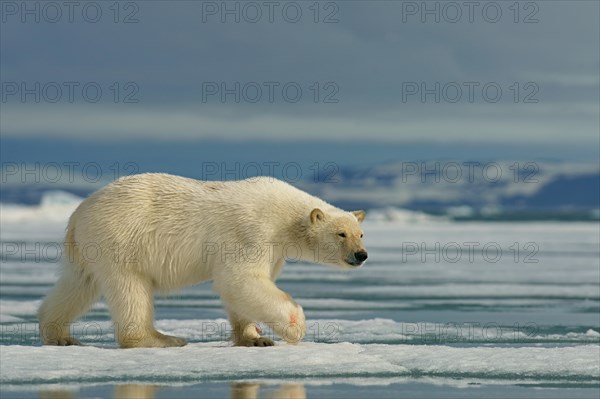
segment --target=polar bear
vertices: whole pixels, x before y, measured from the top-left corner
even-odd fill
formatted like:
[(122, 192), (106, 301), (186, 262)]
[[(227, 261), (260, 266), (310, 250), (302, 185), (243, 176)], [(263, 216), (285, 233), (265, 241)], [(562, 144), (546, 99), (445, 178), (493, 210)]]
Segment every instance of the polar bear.
[(302, 307), (274, 284), (287, 258), (292, 258), (350, 269), (361, 266), (368, 256), (362, 241), (363, 233), (359, 224), (365, 219), (365, 211), (346, 212), (284, 182), (270, 177), (257, 177), (239, 181), (219, 182), (202, 181), (160, 173), (148, 173), (122, 178), (104, 187), (83, 201), (70, 217), (65, 240), (65, 252), (68, 256), (62, 275), (39, 309), (40, 336), (44, 344), (55, 345), (80, 344), (69, 333), (70, 324), (85, 312), (103, 295), (115, 325), (116, 338), (121, 347), (168, 347), (186, 345), (185, 339), (162, 334), (154, 328), (154, 292), (167, 293), (183, 287), (211, 280), (227, 311), (232, 327), (234, 344), (240, 346), (272, 346), (274, 341), (261, 335), (257, 323), (264, 322), (288, 343), (298, 342), (305, 334), (305, 318)]

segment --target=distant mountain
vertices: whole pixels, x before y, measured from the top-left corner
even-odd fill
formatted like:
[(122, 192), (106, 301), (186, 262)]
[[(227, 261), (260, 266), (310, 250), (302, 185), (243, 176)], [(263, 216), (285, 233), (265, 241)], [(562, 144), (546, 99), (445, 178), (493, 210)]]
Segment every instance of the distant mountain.
[[(2, 183), (0, 187), (0, 203), (39, 204), (44, 193), (49, 190), (63, 190), (83, 197), (119, 176), (150, 171), (171, 173), (206, 180), (229, 180), (267, 174), (285, 180), (344, 208), (384, 209), (389, 207), (447, 215), (457, 219), (546, 218), (586, 219), (597, 214), (600, 207), (600, 167), (595, 160), (578, 161), (546, 158), (550, 151), (542, 151), (528, 159), (522, 149), (505, 158), (491, 157), (492, 153), (511, 154), (509, 147), (479, 151), (477, 146), (461, 148), (459, 144), (444, 147), (422, 144), (381, 144), (349, 143), (340, 146), (320, 143), (249, 143), (243, 149), (239, 144), (222, 142), (212, 143), (164, 143), (164, 147), (143, 143), (137, 148), (129, 141), (113, 150), (115, 143), (98, 144), (79, 142), (73, 143), (42, 141), (27, 148), (24, 141), (2, 139)], [(60, 179), (52, 180), (56, 166), (63, 172)], [(478, 161), (463, 161), (472, 153), (478, 153)], [(103, 173), (98, 180), (94, 178), (97, 170)], [(275, 166), (272, 171), (266, 166), (269, 162)], [(69, 165), (77, 165), (71, 171)]]
[(537, 208), (547, 208), (551, 209), (560, 208), (583, 209), (595, 209), (599, 208), (600, 200), (600, 174), (586, 174), (578, 176), (559, 176), (554, 180), (548, 183), (535, 193), (529, 197), (525, 196), (517, 196), (505, 198), (503, 202), (503, 206), (510, 207)]
[(495, 218), (499, 215), (510, 215), (515, 218), (546, 218), (550, 215), (560, 215), (564, 218), (586, 219), (590, 214), (596, 215), (600, 206), (600, 167), (591, 163), (559, 162), (498, 161), (488, 162), (423, 161), (389, 163), (367, 168), (345, 169), (334, 184), (307, 184), (307, 189), (341, 206), (348, 208), (381, 208), (390, 206), (439, 214), (450, 214), (459, 218)]

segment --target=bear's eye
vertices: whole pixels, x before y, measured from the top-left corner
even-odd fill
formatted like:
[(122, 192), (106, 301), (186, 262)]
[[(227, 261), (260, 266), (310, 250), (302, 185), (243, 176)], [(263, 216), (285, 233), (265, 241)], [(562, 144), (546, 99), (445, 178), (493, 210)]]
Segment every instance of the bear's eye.
[(363, 233), (361, 233), (360, 238), (363, 238)]
[(341, 237), (346, 238), (346, 234), (342, 232), (342, 233), (337, 234)]

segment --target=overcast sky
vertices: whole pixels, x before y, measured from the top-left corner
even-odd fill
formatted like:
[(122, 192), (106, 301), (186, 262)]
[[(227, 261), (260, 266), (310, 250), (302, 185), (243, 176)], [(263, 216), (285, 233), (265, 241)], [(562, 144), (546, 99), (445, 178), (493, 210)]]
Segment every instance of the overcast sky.
[[(364, 139), (403, 141), (421, 140), (559, 144), (567, 140), (598, 146), (599, 134), (599, 1), (550, 1), (522, 2), (516, 9), (513, 1), (480, 2), (470, 10), (464, 3), (426, 2), (432, 13), (422, 14), (422, 2), (360, 1), (321, 2), (316, 9), (313, 1), (264, 3), (172, 1), (121, 2), (118, 14), (111, 1), (95, 3), (84, 10), (85, 1), (71, 11), (59, 1), (60, 10), (43, 8), (44, 2), (27, 2), (32, 10), (38, 3), (41, 20), (19, 8), (23, 2), (2, 2), (1, 51), (2, 108), (0, 113), (2, 137), (51, 136), (114, 139), (141, 137), (174, 140), (179, 138)], [(239, 8), (239, 22), (225, 10)], [(103, 95), (95, 102), (99, 87)], [(231, 90), (222, 97), (222, 89)]]

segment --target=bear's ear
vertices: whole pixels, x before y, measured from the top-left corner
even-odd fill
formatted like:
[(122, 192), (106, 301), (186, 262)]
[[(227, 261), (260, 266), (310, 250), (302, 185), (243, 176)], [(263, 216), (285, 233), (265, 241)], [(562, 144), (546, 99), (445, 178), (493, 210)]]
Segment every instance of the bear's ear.
[(357, 219), (359, 223), (362, 223), (364, 220), (366, 216), (366, 212), (362, 210), (357, 210), (359, 211), (354, 211), (352, 212)]
[(315, 223), (315, 222), (324, 220), (325, 216), (323, 212), (320, 209), (316, 208), (311, 211), (310, 216), (311, 223)]

